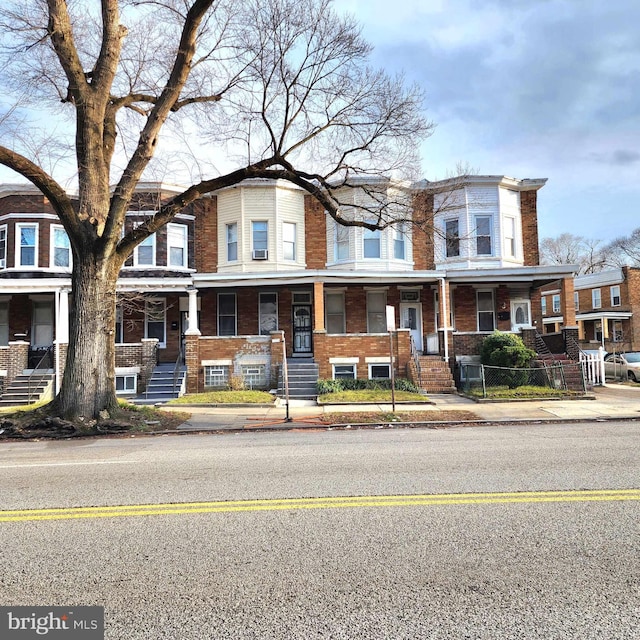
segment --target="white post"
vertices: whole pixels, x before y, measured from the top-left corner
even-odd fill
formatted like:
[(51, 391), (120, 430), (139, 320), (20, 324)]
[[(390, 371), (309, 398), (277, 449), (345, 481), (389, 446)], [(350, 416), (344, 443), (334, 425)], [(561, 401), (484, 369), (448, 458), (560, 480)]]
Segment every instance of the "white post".
[(441, 287), (442, 307), (442, 313), (443, 317), (441, 323), (443, 328), (444, 348), (444, 360), (447, 364), (449, 361), (448, 336), (449, 327), (448, 329), (448, 315), (446, 295), (446, 291), (445, 278), (440, 278)]
[(599, 371), (601, 383), (604, 387), (606, 384), (605, 372), (604, 359), (604, 350), (602, 346), (598, 350), (598, 355)]
[(189, 297), (188, 304), (189, 302), (188, 311), (188, 326), (185, 335), (194, 335), (198, 336), (201, 335), (198, 325), (198, 301), (197, 296), (198, 290), (194, 288), (189, 288), (187, 291)]
[(62, 380), (61, 371), (62, 365), (60, 355), (60, 344), (68, 344), (69, 340), (69, 289), (62, 289), (57, 292), (55, 297), (56, 305), (56, 331), (54, 360), (55, 372), (55, 381), (56, 395), (60, 391)]

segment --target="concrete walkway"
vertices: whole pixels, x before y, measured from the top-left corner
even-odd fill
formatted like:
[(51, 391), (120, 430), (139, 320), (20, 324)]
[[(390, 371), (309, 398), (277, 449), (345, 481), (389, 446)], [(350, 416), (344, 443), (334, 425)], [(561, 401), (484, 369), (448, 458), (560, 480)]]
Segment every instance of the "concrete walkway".
[[(610, 384), (604, 387), (595, 387), (592, 399), (569, 400), (545, 400), (480, 403), (452, 394), (429, 396), (434, 404), (424, 405), (396, 404), (396, 412), (407, 411), (434, 412), (441, 410), (470, 412), (483, 422), (524, 422), (581, 420), (640, 419), (640, 385)], [(324, 414), (359, 412), (391, 412), (391, 404), (369, 405), (321, 405), (291, 402), (289, 409), (290, 422), (286, 422), (286, 408), (282, 406), (258, 407), (242, 407), (174, 406), (174, 410), (184, 410), (192, 414), (191, 418), (179, 427), (179, 431), (240, 431), (280, 429), (323, 428), (328, 424), (320, 422), (318, 418)]]

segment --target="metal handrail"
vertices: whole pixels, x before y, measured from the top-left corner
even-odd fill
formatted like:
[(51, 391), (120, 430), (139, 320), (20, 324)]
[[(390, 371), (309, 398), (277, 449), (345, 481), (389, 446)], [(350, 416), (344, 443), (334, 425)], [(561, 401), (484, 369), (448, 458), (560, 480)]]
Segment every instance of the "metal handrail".
[(39, 378), (35, 382), (35, 388), (31, 388), (34, 381), (35, 374), (40, 368), (46, 357), (50, 357), (53, 352), (53, 346), (50, 346), (45, 349), (43, 354), (31, 372), (27, 379), (28, 403), (32, 404), (32, 397), (34, 392), (46, 377), (47, 373), (41, 373)]
[(552, 356), (554, 355), (549, 348), (539, 332), (536, 330), (535, 336), (536, 350), (539, 355), (543, 355)]
[(180, 342), (178, 355), (174, 367), (173, 375), (172, 392), (174, 394), (176, 393), (176, 389), (177, 381), (184, 358), (184, 346), (182, 340)]
[(412, 335), (409, 335), (410, 341), (410, 354), (416, 368), (418, 379), (418, 386), (420, 386), (421, 380), (421, 368), (419, 356), (415, 341)]

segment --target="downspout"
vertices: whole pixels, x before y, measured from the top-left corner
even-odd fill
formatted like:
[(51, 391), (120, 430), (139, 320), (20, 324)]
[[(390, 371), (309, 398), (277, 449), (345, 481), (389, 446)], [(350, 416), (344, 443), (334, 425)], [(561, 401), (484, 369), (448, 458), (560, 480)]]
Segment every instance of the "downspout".
[(444, 345), (444, 360), (447, 364), (449, 361), (448, 332), (448, 315), (446, 295), (445, 277), (440, 277), (441, 292), (440, 296), (442, 301), (442, 321)]

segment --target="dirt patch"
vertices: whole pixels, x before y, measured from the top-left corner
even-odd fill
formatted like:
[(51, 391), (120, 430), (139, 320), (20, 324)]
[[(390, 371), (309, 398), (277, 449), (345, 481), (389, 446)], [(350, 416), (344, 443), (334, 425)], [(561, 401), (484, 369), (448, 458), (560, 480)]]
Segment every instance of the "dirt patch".
[(188, 412), (167, 412), (147, 407), (132, 409), (121, 408), (114, 416), (105, 415), (98, 420), (84, 420), (68, 421), (48, 414), (45, 407), (30, 411), (20, 411), (0, 416), (0, 439), (42, 439), (46, 438), (59, 439), (93, 436), (105, 436), (119, 434), (142, 434), (157, 431), (169, 431), (174, 430), (191, 416)]
[(325, 424), (382, 424), (395, 423), (448, 422), (469, 421), (480, 420), (479, 416), (470, 411), (460, 410), (432, 410), (428, 411), (419, 411), (388, 413), (380, 412), (350, 412), (325, 414), (319, 418)]

